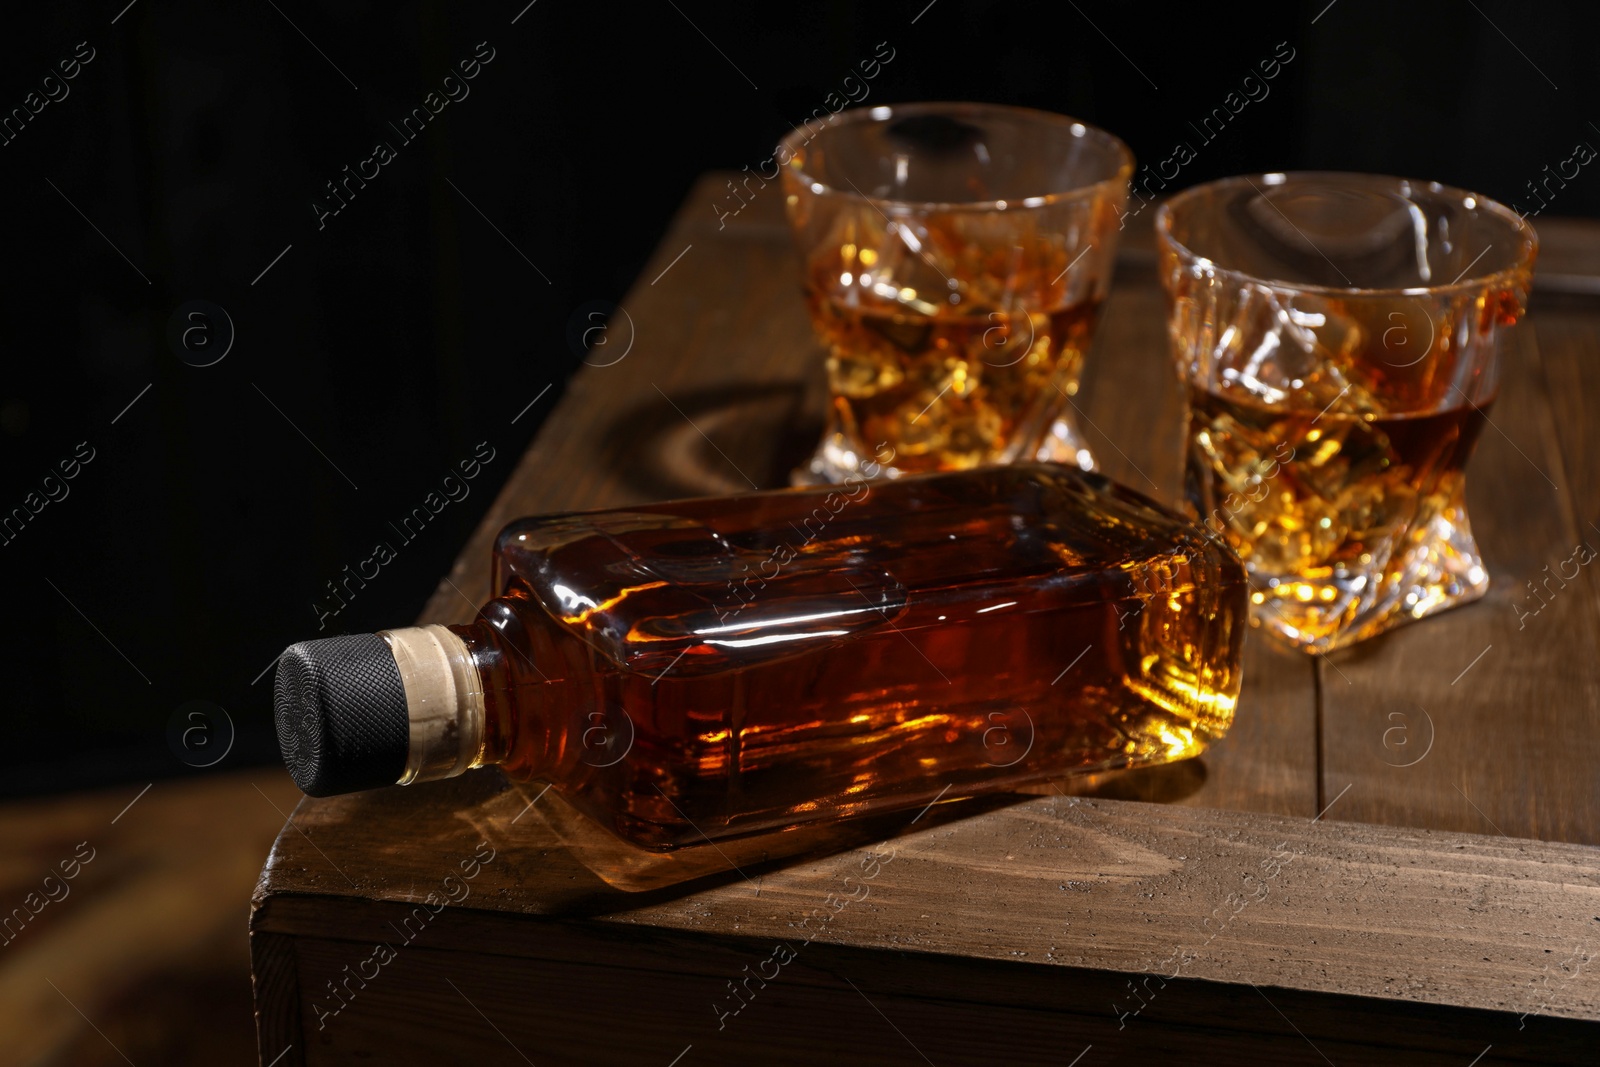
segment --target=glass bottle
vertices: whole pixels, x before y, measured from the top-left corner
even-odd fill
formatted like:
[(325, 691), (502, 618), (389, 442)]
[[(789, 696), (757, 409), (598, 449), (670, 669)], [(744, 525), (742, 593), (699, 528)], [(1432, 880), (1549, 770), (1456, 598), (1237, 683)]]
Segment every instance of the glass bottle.
[(276, 697), (280, 744), (298, 783), (314, 796), (433, 779), (492, 764), (514, 778), (547, 780), (576, 807), (637, 846), (662, 850), (825, 819), (927, 805), (1071, 775), (1193, 757), (1229, 728), (1238, 692), (1248, 584), (1239, 561), (1200, 527), (1099, 475), (1042, 463), (967, 471), (548, 516), (514, 521), (496, 539), (492, 598), (470, 625), (417, 627), (295, 644), (280, 659)]

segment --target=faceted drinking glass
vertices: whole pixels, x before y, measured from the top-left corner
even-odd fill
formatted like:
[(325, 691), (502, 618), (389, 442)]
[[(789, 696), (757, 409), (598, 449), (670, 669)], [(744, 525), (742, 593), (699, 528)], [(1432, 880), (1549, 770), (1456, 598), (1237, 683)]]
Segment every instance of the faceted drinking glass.
[(1533, 228), (1508, 208), (1475, 194), (1438, 184), (1362, 174), (1304, 173), (1237, 177), (1201, 185), (1174, 196), (1156, 215), (1161, 274), (1169, 298), (1171, 343), (1188, 399), (1186, 491), (1190, 508), (1240, 555), (1251, 575), (1252, 621), (1307, 651), (1324, 652), (1482, 596), (1489, 583), (1465, 511), (1463, 470), (1499, 390), (1501, 344), (1525, 311), (1537, 243)]
[(915, 104), (847, 110), (795, 129), (778, 149), (790, 221), (803, 259), (805, 295), (813, 324), (826, 349), (831, 408), (823, 439), (807, 470), (796, 472), (797, 480), (840, 480), (877, 465), (889, 476), (1042, 458), (1091, 469), (1094, 461), (1069, 416), (1100, 303), (1107, 293), (1133, 159), (1126, 145), (1111, 135), (1065, 116), (1018, 108), (973, 104)]

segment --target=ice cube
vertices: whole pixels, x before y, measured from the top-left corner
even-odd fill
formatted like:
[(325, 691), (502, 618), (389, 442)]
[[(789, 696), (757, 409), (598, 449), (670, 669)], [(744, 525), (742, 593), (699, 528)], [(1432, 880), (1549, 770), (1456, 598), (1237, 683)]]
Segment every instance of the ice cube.
[(924, 220), (903, 216), (887, 220), (878, 232), (873, 266), (864, 275), (863, 281), (879, 301), (897, 306), (908, 313), (926, 316), (938, 314), (951, 305), (950, 296), (960, 294), (956, 263), (949, 250)]

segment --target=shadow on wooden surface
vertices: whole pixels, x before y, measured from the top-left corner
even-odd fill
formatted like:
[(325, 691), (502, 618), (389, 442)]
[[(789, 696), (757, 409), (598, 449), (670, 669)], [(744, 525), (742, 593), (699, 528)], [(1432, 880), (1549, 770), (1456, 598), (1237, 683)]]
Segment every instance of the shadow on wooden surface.
[(613, 454), (616, 472), (629, 487), (651, 499), (669, 499), (733, 493), (788, 486), (789, 472), (809, 459), (823, 427), (820, 418), (805, 414), (806, 385), (798, 383), (748, 384), (680, 392), (669, 398), (663, 393), (622, 413), (606, 432), (618, 446)]
[(1194, 796), (1206, 783), (1208, 775), (1204, 756), (1168, 764), (1083, 776), (1022, 791), (1036, 795), (1059, 793), (1063, 795), (1167, 803), (1176, 803)]

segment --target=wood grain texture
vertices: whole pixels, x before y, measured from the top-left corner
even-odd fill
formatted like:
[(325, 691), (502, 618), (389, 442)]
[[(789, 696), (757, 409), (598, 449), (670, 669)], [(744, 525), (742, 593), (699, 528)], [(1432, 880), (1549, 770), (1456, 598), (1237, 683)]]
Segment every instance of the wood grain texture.
[[(1008, 1062), (1062, 1062), (1088, 1042), (1134, 1061), (1152, 1045), (1204, 1038), (1276, 1062), (1314, 1061), (1293, 1026), (1339, 1063), (1383, 1061), (1382, 1049), (1473, 1056), (1492, 1042), (1505, 1058), (1572, 1060), (1578, 1033), (1553, 1019), (1600, 1019), (1600, 987), (1583, 970), (1600, 928), (1600, 854), (1584, 847), (1109, 800), (1044, 797), (929, 827), (903, 819), (871, 843), (785, 865), (753, 866), (646, 894), (615, 891), (582, 866), (544, 798), (480, 774), (471, 781), (419, 787), (400, 814), (373, 795), (339, 798), (299, 821), (310, 840), (284, 838), (253, 924), (257, 934), (296, 936), (309, 1063), (348, 1061), (364, 1048), (432, 1050), (499, 1044), (473, 1015), (481, 1009), (537, 1063), (663, 1058), (694, 1043), (698, 1062), (729, 1062), (759, 1046), (856, 1063), (915, 1059), (866, 1013), (820, 1035), (805, 1003), (860, 1009), (863, 993), (938, 1063), (991, 1063), (1000, 1033)], [(779, 941), (797, 951), (769, 998), (721, 1029), (712, 1003), (733, 1007), (726, 984), (766, 959)], [(430, 917), (426, 899), (486, 840), (493, 850), (460, 902)], [(381, 944), (393, 946), (397, 961), (346, 995), (327, 992)], [(417, 816), (447, 804), (455, 818), (419, 824), (420, 836), (399, 844), (390, 836), (393, 814)], [(1349, 1027), (1390, 1012), (1407, 1027)], [(835, 1046), (879, 1031), (886, 1045)], [(457, 982), (476, 1010), (455, 1001), (443, 978)], [(408, 1018), (407, 1041), (392, 1046), (395, 1020)]]
[(304, 1063), (305, 1032), (301, 1011), (302, 986), (299, 959), (300, 937), (254, 930), (250, 937), (252, 987), (257, 1027), (256, 1038), (260, 1062), (278, 1067)]
[[(306, 1064), (461, 1062), (567, 1064), (623, 1063), (681, 1064), (1040, 1064), (1134, 1064), (1194, 1061), (1196, 1050), (1242, 1064), (1438, 1064), (1460, 1067), (1492, 1047), (1494, 1063), (1590, 1063), (1584, 1023), (1532, 1018), (1524, 1031), (1512, 1014), (1437, 1010), (1400, 1003), (1338, 998), (1335, 1007), (1290, 991), (1217, 988), (1181, 979), (1158, 986), (1148, 1008), (1119, 1031), (1099, 1005), (1128, 995), (1121, 981), (1069, 969), (1024, 975), (997, 964), (940, 957), (912, 961), (882, 953), (813, 944), (754, 996), (721, 1030), (714, 998), (732, 999), (725, 984), (768, 957), (774, 945), (758, 942), (726, 944), (667, 937), (656, 939), (635, 966), (599, 963), (619, 950), (614, 940), (583, 944), (584, 959), (532, 970), (527, 962), (494, 951), (407, 949), (321, 1030), (308, 1034)], [(305, 938), (302, 973), (308, 988), (320, 986), (368, 947), (352, 941)], [(686, 958), (703, 968), (690, 975), (664, 968)], [(468, 933), (452, 927), (442, 937)]]
[[(1491, 1046), (1497, 1063), (1587, 1063), (1583, 1024), (1553, 1019), (1534, 1020), (1521, 1032), (1515, 1015), (1473, 1012), (1439, 1013), (1415, 1006), (1344, 998), (1339, 1015), (1291, 991), (1229, 990), (1178, 980), (1159, 989), (1154, 1004), (1120, 1031), (1108, 1025), (1099, 1003), (1127, 993), (1112, 979), (1064, 969), (1024, 977), (987, 962), (935, 958), (911, 962), (880, 953), (813, 944), (754, 996), (720, 1031), (713, 997), (730, 998), (725, 982), (770, 956), (770, 943), (715, 944), (667, 937), (657, 939), (634, 967), (597, 962), (618, 951), (616, 942), (589, 942), (584, 959), (530, 973), (526, 963), (493, 951), (409, 949), (306, 1043), (308, 1064), (473, 1062), (495, 1064), (767, 1064), (1018, 1065), (1131, 1064), (1194, 1062), (1195, 1050), (1239, 1064), (1436, 1064), (1461, 1067)], [(365, 947), (350, 941), (306, 938), (302, 973), (309, 986), (335, 974)], [(687, 957), (703, 969), (688, 975), (662, 968)]]
[[(1569, 1063), (1592, 1058), (1600, 996), (1590, 963), (1600, 932), (1599, 797), (1594, 786), (1594, 575), (1519, 634), (1510, 595), (1596, 514), (1584, 407), (1600, 394), (1595, 310), (1582, 301), (1591, 228), (1551, 224), (1541, 268), (1572, 277), (1519, 335), (1502, 397), (1469, 474), (1473, 520), (1496, 582), (1487, 600), (1319, 662), (1251, 635), (1239, 713), (1230, 736), (1197, 761), (1057, 786), (1069, 794), (938, 806), (908, 825), (904, 815), (649, 857), (610, 838), (537, 784), (508, 783), (491, 771), (411, 788), (301, 803), (261, 876), (254, 913), (264, 1063), (300, 1032), (282, 1064), (353, 1061), (622, 1062), (732, 1062), (991, 1063), (1073, 1063), (1142, 1062), (1206, 1049), (1250, 1063), (1471, 1062), (1493, 1046), (1493, 1060)], [(522, 515), (782, 485), (819, 434), (824, 385), (775, 188), (719, 230), (701, 206), (724, 179), (706, 177), (608, 328), (607, 348), (579, 373), (425, 610), (424, 621), (465, 622), (487, 594), (489, 545), (501, 526)], [(1130, 228), (1079, 397), (1082, 427), (1106, 472), (1169, 503), (1179, 496), (1181, 416), (1146, 229)], [(799, 946), (803, 918), (865, 887), (734, 1020), (721, 1027), (712, 1004), (780, 941)], [(377, 978), (334, 994), (378, 944), (405, 940)], [(452, 874), (470, 893), (435, 915), (423, 904)], [(462, 861), (484, 846), (496, 853), (467, 884), (458, 880)], [(1426, 708), (1432, 748), (1407, 768), (1424, 741), (1413, 704)], [(895, 856), (867, 886), (861, 875), (887, 849)], [(1492, 651), (1453, 687), (1448, 683), (1487, 644)], [(1407, 714), (1405, 746), (1389, 732)]]
[(251, 1027), (244, 908), (264, 854), (300, 795), (282, 769), (265, 768), (188, 780), (166, 780), (108, 790), (8, 802), (0, 807), (0, 971), (0, 1064), (123, 1064), (125, 1055), (136, 1063), (185, 1065), (238, 1062), (251, 1052)]
[[(786, 864), (753, 865), (646, 893), (621, 892), (575, 861), (564, 828), (546, 812), (547, 796), (528, 809), (530, 791), (481, 775), (470, 785), (417, 787), (408, 814), (449, 802), (456, 817), (404, 843), (391, 838), (381, 794), (357, 795), (324, 802), (337, 810), (296, 817), (304, 837), (284, 838), (274, 854), (271, 893), (254, 920), (257, 931), (352, 937), (344, 912), (332, 916), (330, 898), (415, 906), (452, 876), (467, 886), (462, 908), (445, 908), (427, 927), (449, 915), (477, 923), (485, 911), (542, 917), (559, 926), (616, 926), (757, 939), (805, 937), (799, 922), (830, 895), (859, 897), (831, 921), (810, 923), (828, 943), (1047, 967), (1075, 967), (1126, 974), (1154, 973), (1181, 948), (1198, 954), (1180, 973), (1190, 979), (1398, 999), (1499, 1011), (1534, 1009), (1526, 993), (1545, 967), (1600, 939), (1600, 853), (1589, 847), (1278, 816), (1077, 797), (1034, 798), (932, 826), (905, 817), (881, 823), (873, 840)], [(1543, 1014), (1600, 1019), (1600, 983), (1582, 975), (1551, 989)], [(469, 880), (457, 868), (485, 841), (494, 856)], [(439, 947), (491, 949), (501, 926), (489, 921), (482, 942), (449, 939)], [(869, 854), (885, 855), (875, 879)], [(545, 948), (517, 951), (557, 960)]]
[[(1541, 311), (1537, 324), (1550, 401), (1553, 428), (1561, 451), (1561, 462), (1578, 538), (1600, 551), (1600, 424), (1596, 420), (1600, 398), (1600, 312), (1564, 308)], [(1586, 586), (1573, 593), (1592, 602), (1599, 600), (1593, 565), (1584, 568)], [(1563, 591), (1557, 584), (1550, 595)]]
[[(1323, 791), (1339, 818), (1593, 844), (1600, 843), (1600, 734), (1593, 728), (1600, 699), (1600, 608), (1591, 576), (1567, 591), (1559, 580), (1537, 598), (1532, 591), (1585, 541), (1600, 551), (1600, 537), (1578, 519), (1573, 503), (1593, 501), (1591, 474), (1593, 447), (1584, 455), (1584, 408), (1600, 397), (1600, 382), (1575, 369), (1586, 344), (1592, 349), (1600, 315), (1538, 308), (1509, 338), (1501, 391), (1467, 472), (1469, 516), (1491, 576), (1490, 591), (1482, 600), (1321, 659), (1324, 725)], [(1553, 358), (1563, 369), (1562, 390), (1549, 388), (1544, 363)], [(1541, 328), (1546, 315), (1553, 320), (1550, 333)]]
[(1536, 218), (1534, 222), (1541, 242), (1535, 285), (1535, 301), (1545, 307), (1573, 299), (1591, 302), (1600, 297), (1600, 221), (1586, 219)]

